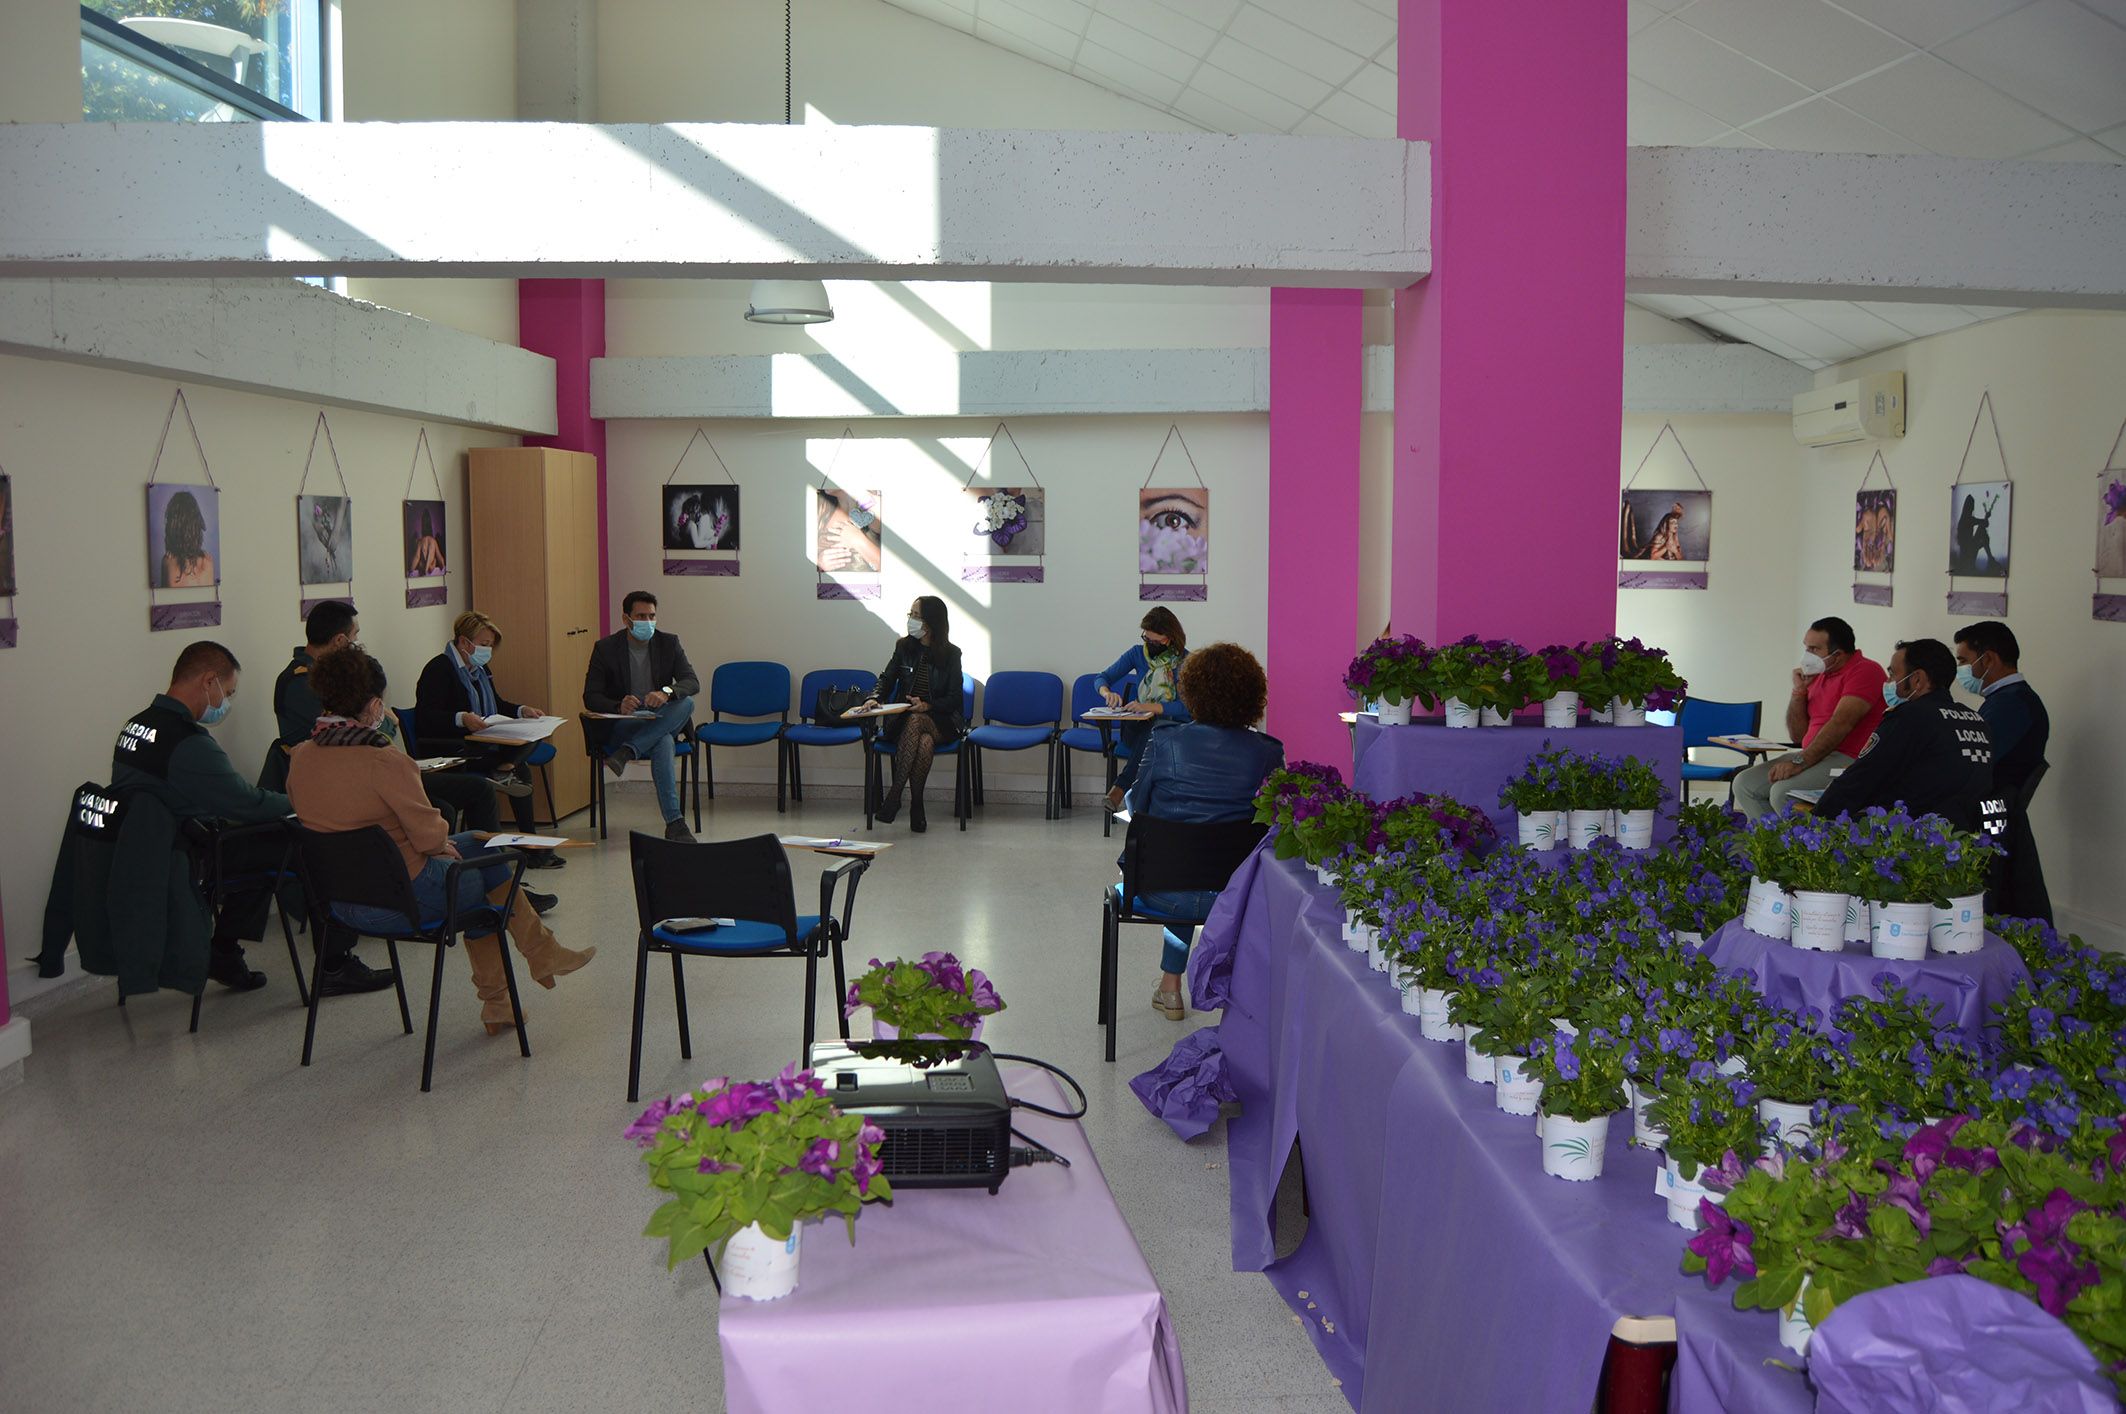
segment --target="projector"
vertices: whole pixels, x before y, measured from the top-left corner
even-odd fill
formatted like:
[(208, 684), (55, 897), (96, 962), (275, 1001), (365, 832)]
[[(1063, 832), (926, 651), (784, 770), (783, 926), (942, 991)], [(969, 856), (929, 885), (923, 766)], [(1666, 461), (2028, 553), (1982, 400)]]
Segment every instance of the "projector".
[(812, 1045), (809, 1065), (841, 1111), (866, 1117), (886, 1133), (878, 1154), (886, 1177), (895, 1188), (983, 1187), (995, 1195), (1011, 1166), (1011, 1103), (988, 1048), (980, 1042), (907, 1041), (825, 1040)]

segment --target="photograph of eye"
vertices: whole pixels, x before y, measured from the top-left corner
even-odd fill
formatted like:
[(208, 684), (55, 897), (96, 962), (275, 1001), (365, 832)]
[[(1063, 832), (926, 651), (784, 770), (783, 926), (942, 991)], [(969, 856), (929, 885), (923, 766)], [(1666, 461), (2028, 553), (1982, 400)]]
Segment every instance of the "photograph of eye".
[(1140, 574), (1207, 574), (1209, 526), (1207, 489), (1197, 486), (1173, 488), (1145, 488), (1139, 491), (1138, 530)]

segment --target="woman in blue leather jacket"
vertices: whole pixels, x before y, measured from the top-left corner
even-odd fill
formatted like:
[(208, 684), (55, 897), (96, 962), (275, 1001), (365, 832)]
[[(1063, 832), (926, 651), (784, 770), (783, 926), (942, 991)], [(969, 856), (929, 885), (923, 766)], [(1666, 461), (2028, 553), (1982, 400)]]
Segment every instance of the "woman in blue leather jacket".
[[(1180, 669), (1188, 654), (1184, 629), (1172, 609), (1156, 604), (1140, 621), (1140, 644), (1125, 650), (1114, 663), (1095, 677), (1094, 685), (1108, 708), (1125, 708), (1137, 715), (1118, 728), (1125, 761), (1106, 800), (1109, 810), (1118, 809), (1139, 773), (1144, 746), (1155, 724), (1189, 721), (1189, 713), (1179, 696), (1177, 686)], [(1126, 705), (1119, 689), (1133, 675), (1137, 683), (1134, 701)]]
[[(1140, 754), (1138, 775), (1127, 796), (1132, 815), (1189, 823), (1222, 823), (1252, 818), (1256, 793), (1267, 775), (1284, 764), (1284, 747), (1277, 738), (1252, 729), (1262, 718), (1266, 702), (1266, 676), (1256, 657), (1238, 645), (1219, 642), (1188, 655), (1178, 675), (1178, 688), (1188, 718), (1151, 731)], [(1153, 997), (1153, 1006), (1175, 1021), (1184, 1017), (1180, 986), (1195, 925), (1175, 924), (1165, 929), (1160, 981)], [(1207, 913), (1218, 891), (1172, 891), (1147, 894), (1141, 903), (1162, 913), (1199, 917)]]

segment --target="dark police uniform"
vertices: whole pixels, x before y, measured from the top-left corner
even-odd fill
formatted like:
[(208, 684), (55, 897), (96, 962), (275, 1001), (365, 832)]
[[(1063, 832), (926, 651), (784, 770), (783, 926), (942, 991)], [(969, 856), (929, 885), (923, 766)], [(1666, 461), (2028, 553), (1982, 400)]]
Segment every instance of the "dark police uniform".
[(2013, 681), (2001, 681), (1984, 693), (1978, 710), (1987, 723), (1996, 754), (1995, 767), (1996, 788), (2010, 803), (2004, 842), (2009, 852), (1989, 889), (1989, 910), (2008, 916), (2040, 918), (2049, 923), (2054, 916), (2027, 812), (2013, 805), (2044, 758), (2049, 740), (2049, 715), (2038, 693), (2018, 675)]
[(1889, 710), (1855, 762), (1826, 789), (1815, 810), (1826, 816), (1855, 814), (1873, 806), (1892, 807), (1901, 802), (1912, 814), (1937, 814), (1964, 831), (1999, 830), (2003, 812), (1994, 790), (1992, 741), (1981, 714), (1957, 703), (1946, 687)]

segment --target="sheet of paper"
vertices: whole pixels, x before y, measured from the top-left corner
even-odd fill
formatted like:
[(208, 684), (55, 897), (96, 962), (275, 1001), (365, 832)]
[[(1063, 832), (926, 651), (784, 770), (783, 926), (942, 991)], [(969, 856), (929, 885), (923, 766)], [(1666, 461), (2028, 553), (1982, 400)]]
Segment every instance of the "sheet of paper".
[(657, 713), (647, 708), (630, 713), (584, 712), (585, 717), (596, 720), (633, 720), (653, 718)]
[(813, 837), (792, 835), (778, 838), (784, 847), (820, 851), (858, 853), (870, 853), (892, 847), (890, 842), (857, 840), (834, 837)]
[(418, 768), (423, 774), (427, 773), (452, 769), (465, 763), (467, 758), (460, 756), (442, 756), (421, 759), (416, 762)]
[(1709, 744), (1729, 746), (1741, 749), (1758, 750), (1790, 750), (1794, 744), (1766, 738), (1738, 734), (1714, 736), (1708, 738)]
[(1094, 721), (1109, 720), (1118, 721), (1144, 719), (1149, 721), (1148, 717), (1140, 718), (1140, 714), (1124, 708), (1109, 708), (1105, 706), (1092, 708), (1080, 714), (1083, 720)]
[(555, 732), (565, 719), (553, 716), (514, 720), (483, 727), (479, 732), (468, 734), (467, 740), (495, 743), (527, 744), (545, 740)]
[(566, 837), (513, 833), (498, 833), (489, 836), (484, 843), (492, 848), (517, 848), (546, 849), (557, 848), (574, 843)]
[(892, 715), (909, 711), (909, 703), (887, 703), (868, 708), (852, 708), (842, 714), (844, 718), (866, 718)]
[(1112, 812), (1112, 818), (1127, 825), (1133, 818), (1132, 811), (1126, 808)]

